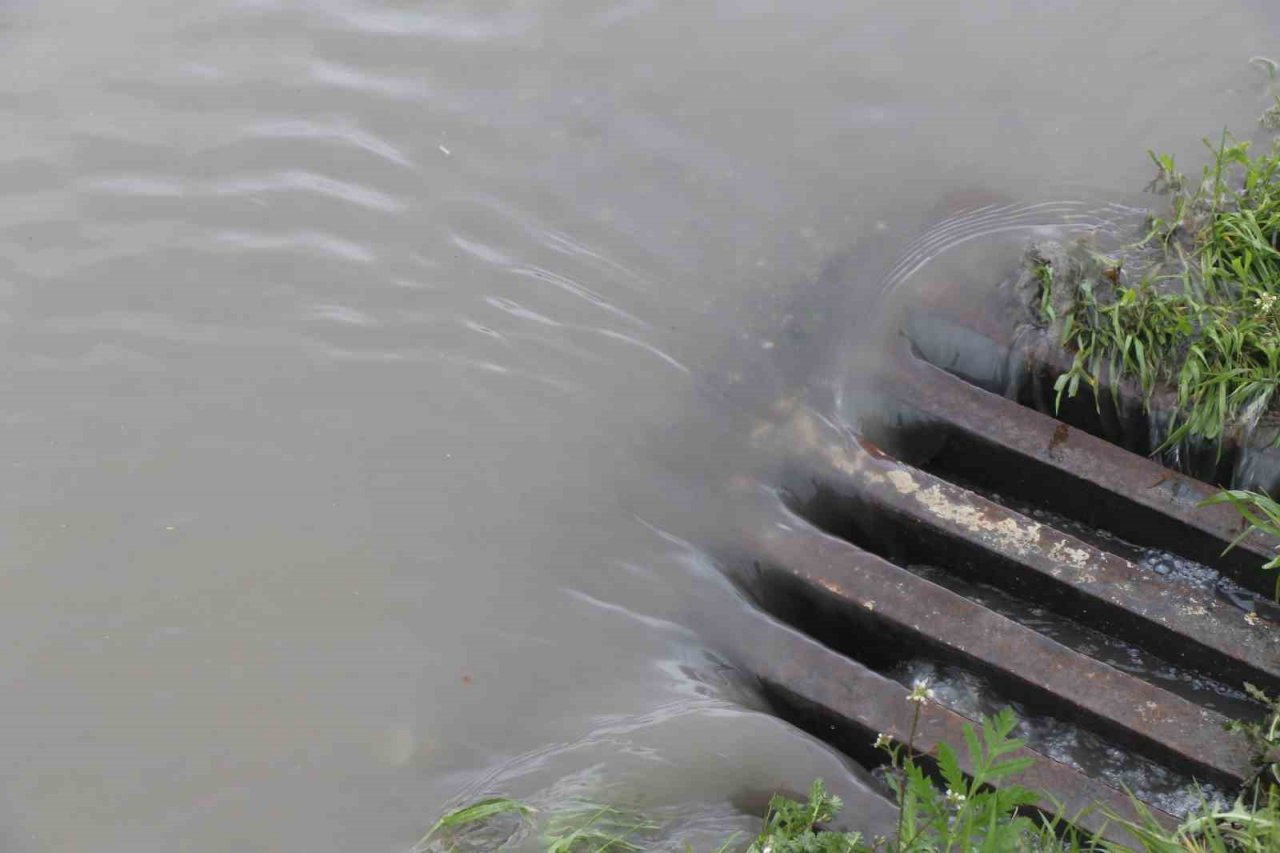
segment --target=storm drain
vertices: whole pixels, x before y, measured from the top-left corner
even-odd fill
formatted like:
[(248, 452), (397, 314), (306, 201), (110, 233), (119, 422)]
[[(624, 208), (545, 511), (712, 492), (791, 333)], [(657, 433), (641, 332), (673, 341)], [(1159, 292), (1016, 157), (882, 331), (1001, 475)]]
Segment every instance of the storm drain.
[[(1032, 716), (1057, 722), (1042, 731), (1096, 740), (1101, 754), (1116, 754), (1207, 791), (1233, 792), (1254, 774), (1245, 742), (1223, 727), (1231, 719), (1261, 714), (1239, 691), (1246, 681), (1273, 692), (1280, 688), (1280, 625), (1265, 594), (1274, 581), (1258, 570), (1276, 544), (1253, 534), (1224, 556), (1223, 551), (1244, 529), (1231, 507), (1199, 505), (1216, 489), (944, 370), (906, 344), (878, 385), (891, 415), (874, 429), (877, 443), (845, 433), (798, 403), (784, 403), (755, 437), (788, 460), (781, 488), (738, 483), (741, 552), (731, 556), (738, 583), (778, 622), (740, 638), (740, 659), (760, 680), (780, 713), (866, 765), (879, 760), (871, 744), (880, 733), (905, 742), (915, 707), (906, 701), (913, 671), (959, 671)], [(1090, 804), (1133, 816), (1128, 787), (1165, 823), (1177, 823), (1177, 804), (1130, 784), (1104, 767), (1064, 756), (1060, 741), (1046, 735), (1025, 747), (1034, 767), (1019, 782), (1048, 792), (1063, 816), (1124, 843), (1124, 835)], [(962, 727), (980, 717), (974, 703), (942, 700), (926, 705), (915, 745), (926, 755), (941, 741), (962, 742)]]

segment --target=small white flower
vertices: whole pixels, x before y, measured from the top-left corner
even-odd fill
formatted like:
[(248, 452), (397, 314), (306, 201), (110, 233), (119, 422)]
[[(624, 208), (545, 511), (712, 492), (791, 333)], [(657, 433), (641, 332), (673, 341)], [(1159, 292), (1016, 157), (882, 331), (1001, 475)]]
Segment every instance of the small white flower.
[(893, 739), (887, 733), (878, 733), (874, 745), (874, 749), (882, 749), (891, 745)]
[(915, 682), (911, 691), (907, 698), (908, 701), (921, 705), (934, 698), (934, 691), (930, 689), (928, 679), (920, 679)]
[(947, 789), (945, 796), (946, 801), (953, 806), (958, 807), (964, 804), (967, 798), (965, 794), (955, 791), (951, 789)]
[(1277, 302), (1277, 294), (1265, 293), (1255, 298), (1254, 303), (1255, 307), (1264, 313), (1271, 313), (1275, 307)]

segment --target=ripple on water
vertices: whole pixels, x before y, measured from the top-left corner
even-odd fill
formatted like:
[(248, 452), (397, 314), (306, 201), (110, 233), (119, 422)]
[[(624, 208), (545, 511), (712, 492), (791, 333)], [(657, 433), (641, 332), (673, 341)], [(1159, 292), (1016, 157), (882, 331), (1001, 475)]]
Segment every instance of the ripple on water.
[(420, 78), (380, 74), (330, 61), (313, 60), (307, 65), (309, 79), (326, 86), (407, 102), (425, 102), (431, 98), (432, 88)]
[(1105, 229), (1123, 221), (1131, 221), (1138, 212), (1130, 206), (1114, 203), (1091, 203), (1069, 200), (1033, 203), (990, 204), (945, 218), (934, 224), (905, 247), (896, 263), (884, 277), (880, 289), (885, 295), (893, 291), (943, 253), (974, 240), (1008, 233), (1025, 232), (1032, 233), (1045, 228), (1058, 233), (1076, 233)]
[(474, 3), (454, 4), (451, 10), (448, 4), (434, 5), (428, 10), (395, 9), (363, 3), (326, 4), (324, 12), (333, 18), (338, 28), (385, 36), (403, 38), (427, 37), (444, 41), (495, 47), (508, 40), (524, 36), (537, 20), (533, 5), (526, 3), (497, 5), (487, 12), (478, 12)]
[(221, 228), (211, 235), (214, 240), (245, 250), (269, 252), (288, 252), (311, 256), (319, 253), (337, 259), (363, 264), (372, 264), (377, 255), (368, 247), (333, 234), (310, 230), (273, 234), (262, 231), (247, 231)]
[(254, 122), (237, 132), (236, 138), (242, 140), (269, 140), (280, 139), (295, 142), (310, 141), (352, 148), (369, 153), (392, 164), (415, 169), (414, 163), (391, 143), (354, 123), (301, 119), (271, 119)]

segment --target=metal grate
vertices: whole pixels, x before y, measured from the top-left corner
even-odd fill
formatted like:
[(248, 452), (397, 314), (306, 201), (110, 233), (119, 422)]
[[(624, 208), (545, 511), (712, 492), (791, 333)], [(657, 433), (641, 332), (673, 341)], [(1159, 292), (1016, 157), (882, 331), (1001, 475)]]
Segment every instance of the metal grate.
[[(741, 550), (727, 556), (737, 582), (780, 621), (769, 629), (745, 628), (738, 644), (740, 661), (759, 678), (782, 713), (862, 762), (876, 761), (870, 743), (880, 731), (904, 739), (912, 714), (907, 688), (888, 673), (904, 654), (922, 655), (979, 674), (1010, 698), (1069, 720), (1144, 759), (1204, 783), (1236, 787), (1254, 773), (1244, 741), (1223, 729), (1228, 717), (1211, 690), (1198, 692), (1123, 667), (967, 592), (975, 584), (995, 588), (1095, 634), (1117, 639), (1207, 682), (1280, 689), (1280, 627), (1263, 595), (1273, 582), (1258, 570), (1276, 544), (1253, 534), (1225, 557), (1222, 550), (1244, 529), (1232, 508), (1198, 506), (1215, 489), (1013, 400), (989, 392), (919, 357), (919, 349), (905, 345), (876, 386), (892, 415), (873, 428), (878, 444), (846, 434), (797, 402), (784, 403), (755, 438), (788, 460), (780, 489), (742, 480), (735, 485)], [(1132, 816), (1129, 795), (1097, 776), (1030, 745), (1035, 768), (1021, 781), (1049, 792), (1070, 820), (1125, 840), (1097, 811), (1077, 814), (1092, 802)], [(1111, 541), (1159, 547), (1212, 567), (1224, 577), (1221, 585), (1181, 585), (1129, 556)], [(926, 754), (941, 740), (956, 742), (972, 714), (931, 703), (916, 744)], [(1084, 536), (1059, 518), (1103, 531), (1099, 537)], [(1176, 817), (1149, 803), (1156, 817), (1174, 825)]]

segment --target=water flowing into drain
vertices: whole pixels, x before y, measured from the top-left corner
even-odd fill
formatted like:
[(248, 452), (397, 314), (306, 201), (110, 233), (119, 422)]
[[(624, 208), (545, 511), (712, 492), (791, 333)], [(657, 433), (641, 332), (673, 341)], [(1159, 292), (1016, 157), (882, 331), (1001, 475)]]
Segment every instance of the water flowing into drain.
[(775, 420), (755, 433), (761, 447), (788, 460), (778, 483), (768, 486), (739, 482), (732, 491), (741, 533), (738, 551), (725, 557), (737, 582), (787, 629), (776, 637), (753, 636), (740, 653), (744, 667), (759, 676), (779, 713), (868, 765), (878, 761), (869, 743), (881, 731), (902, 739), (908, 725), (907, 686), (919, 677), (934, 677), (938, 702), (920, 745), (924, 753), (992, 709), (1011, 703), (1020, 713), (1036, 770), (1031, 781), (1062, 802), (1065, 815), (1090, 802), (1128, 814), (1127, 788), (1169, 824), (1205, 799), (1224, 799), (1253, 773), (1245, 741), (1224, 729), (1229, 719), (1258, 719), (1262, 710), (1240, 689), (1245, 681), (1273, 690), (1280, 685), (1280, 641), (1270, 620), (1276, 612), (1259, 593), (1255, 557), (1275, 544), (1250, 536), (1229, 559), (1220, 552), (1240, 531), (1229, 508), (1199, 506), (1211, 488), (944, 371), (903, 348), (880, 372), (881, 419), (865, 426), (876, 442), (852, 435), (794, 400), (778, 405)]
[(970, 671), (924, 659), (915, 659), (898, 666), (890, 675), (901, 683), (908, 684), (928, 678), (938, 702), (969, 717), (993, 714), (1006, 705), (1012, 705), (1021, 718), (1018, 734), (1049, 758), (1101, 779), (1113, 786), (1131, 791), (1140, 799), (1170, 814), (1181, 817), (1200, 807), (1204, 800), (1228, 804), (1232, 798), (1226, 790), (1210, 783), (1199, 782), (1131, 752), (1071, 721), (1036, 713), (1015, 702), (1010, 703), (988, 682)]

